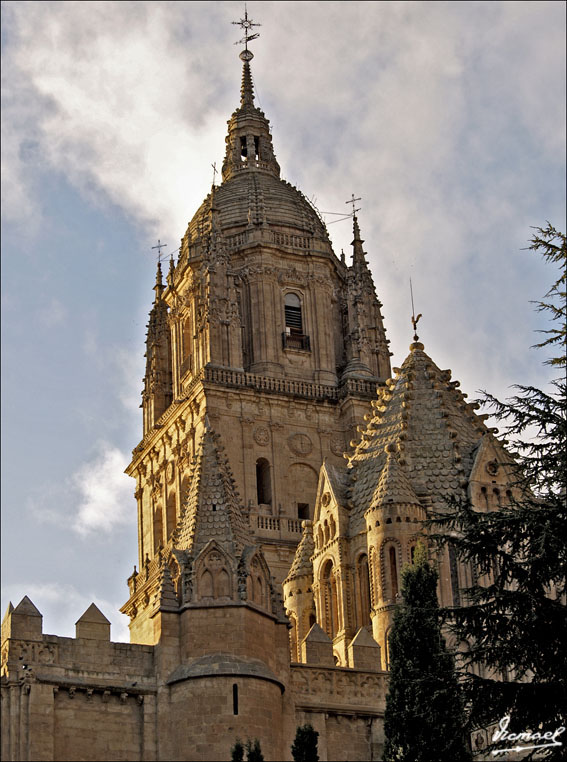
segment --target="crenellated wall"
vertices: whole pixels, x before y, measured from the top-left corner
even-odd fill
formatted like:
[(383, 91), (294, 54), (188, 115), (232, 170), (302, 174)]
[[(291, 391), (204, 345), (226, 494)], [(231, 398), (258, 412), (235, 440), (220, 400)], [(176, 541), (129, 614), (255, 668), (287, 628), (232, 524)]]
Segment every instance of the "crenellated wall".
[[(89, 760), (100, 762), (151, 760), (226, 760), (236, 739), (259, 738), (265, 760), (289, 760), (296, 727), (309, 721), (319, 732), (319, 759), (379, 759), (386, 674), (378, 672), (317, 665), (290, 665), (286, 625), (253, 607), (231, 606), (185, 610), (181, 627), (170, 626), (178, 614), (159, 612), (154, 616), (163, 635), (155, 646), (110, 642), (106, 619), (93, 604), (76, 624), (81, 637), (65, 638), (41, 633), (41, 615), (27, 597), (14, 609), (9, 609), (3, 623), (1, 696), (2, 704), (2, 760)], [(323, 642), (332, 658), (332, 644)]]

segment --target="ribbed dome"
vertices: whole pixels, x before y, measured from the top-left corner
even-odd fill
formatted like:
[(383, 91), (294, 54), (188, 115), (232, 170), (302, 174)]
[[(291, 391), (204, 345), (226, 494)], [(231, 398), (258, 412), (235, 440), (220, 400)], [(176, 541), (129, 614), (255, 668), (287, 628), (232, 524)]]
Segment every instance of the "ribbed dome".
[[(240, 107), (234, 112), (228, 122), (225, 157), (222, 169), (223, 185), (214, 189), (214, 200), (209, 194), (190, 222), (188, 230), (190, 241), (197, 241), (209, 229), (212, 209), (217, 213), (217, 222), (223, 235), (228, 236), (252, 229), (273, 229), (273, 233), (266, 237), (274, 243), (293, 246), (297, 249), (314, 248), (309, 239), (317, 239), (325, 244), (323, 248), (329, 250), (331, 246), (326, 228), (313, 207), (299, 190), (280, 178), (280, 168), (274, 153), (269, 123), (263, 112), (255, 106), (249, 59), (244, 60)], [(299, 236), (299, 240), (290, 240), (290, 236)]]
[[(214, 208), (218, 211), (221, 230), (226, 235), (237, 232), (248, 226), (265, 226), (278, 228), (283, 233), (288, 232), (316, 238), (329, 243), (327, 231), (313, 208), (302, 193), (288, 183), (270, 173), (251, 167), (241, 170), (239, 174), (230, 178), (214, 191)], [(211, 197), (209, 194), (189, 223), (189, 230), (192, 240), (199, 237), (209, 218), (211, 207)]]

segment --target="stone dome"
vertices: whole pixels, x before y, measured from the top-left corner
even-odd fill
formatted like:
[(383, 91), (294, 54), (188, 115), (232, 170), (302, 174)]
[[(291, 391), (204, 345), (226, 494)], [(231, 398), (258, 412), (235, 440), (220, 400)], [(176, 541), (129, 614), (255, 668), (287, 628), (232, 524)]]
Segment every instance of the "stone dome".
[[(242, 170), (214, 190), (214, 209), (218, 211), (220, 227), (224, 235), (229, 235), (250, 226), (267, 226), (275, 229), (284, 234), (309, 236), (329, 243), (327, 230), (315, 210), (303, 194), (299, 190), (280, 178), (260, 169), (251, 167)], [(212, 201), (210, 193), (195, 214), (189, 224), (190, 239), (198, 238), (210, 215)]]
[[(293, 246), (297, 249), (322, 249), (328, 252), (332, 250), (327, 230), (317, 211), (300, 191), (280, 177), (280, 168), (274, 153), (269, 123), (263, 112), (254, 105), (253, 86), (249, 60), (244, 60), (240, 106), (232, 115), (228, 123), (225, 158), (222, 169), (222, 185), (213, 188), (189, 223), (188, 234), (189, 241), (196, 241), (210, 229), (212, 213), (217, 212), (216, 223), (225, 237), (256, 228), (270, 231), (267, 236), (273, 243)], [(313, 245), (313, 239), (321, 243), (318, 247)]]

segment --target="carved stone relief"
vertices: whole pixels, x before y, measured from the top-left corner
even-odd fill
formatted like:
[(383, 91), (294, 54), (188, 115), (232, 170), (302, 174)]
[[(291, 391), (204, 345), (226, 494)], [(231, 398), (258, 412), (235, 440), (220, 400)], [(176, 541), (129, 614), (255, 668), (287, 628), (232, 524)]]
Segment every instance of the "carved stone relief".
[(313, 448), (312, 442), (309, 436), (305, 433), (296, 433), (288, 438), (288, 447), (295, 455), (302, 456), (310, 454)]

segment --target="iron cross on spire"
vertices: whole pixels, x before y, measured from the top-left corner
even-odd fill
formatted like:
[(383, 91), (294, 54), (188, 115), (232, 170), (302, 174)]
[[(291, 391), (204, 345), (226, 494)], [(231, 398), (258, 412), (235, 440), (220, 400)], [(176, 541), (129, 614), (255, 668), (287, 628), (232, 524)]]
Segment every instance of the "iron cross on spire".
[(152, 250), (157, 249), (158, 249), (158, 264), (161, 260), (161, 248), (167, 247), (167, 244), (161, 244), (161, 242), (159, 238), (156, 246), (151, 246)]
[(353, 193), (350, 199), (345, 202), (345, 204), (352, 204), (353, 208), (352, 215), (353, 219), (355, 216), (357, 211), (360, 211), (360, 208), (355, 208), (355, 206), (356, 202), (362, 200), (361, 197), (355, 198), (354, 193)]
[(259, 37), (259, 33), (250, 33), (251, 29), (256, 26), (261, 26), (261, 24), (253, 22), (249, 17), (248, 19), (246, 3), (245, 6), (245, 11), (244, 18), (230, 23), (240, 26), (244, 31), (244, 37), (233, 44), (245, 44), (245, 51), (248, 55), (248, 43), (253, 40)]

